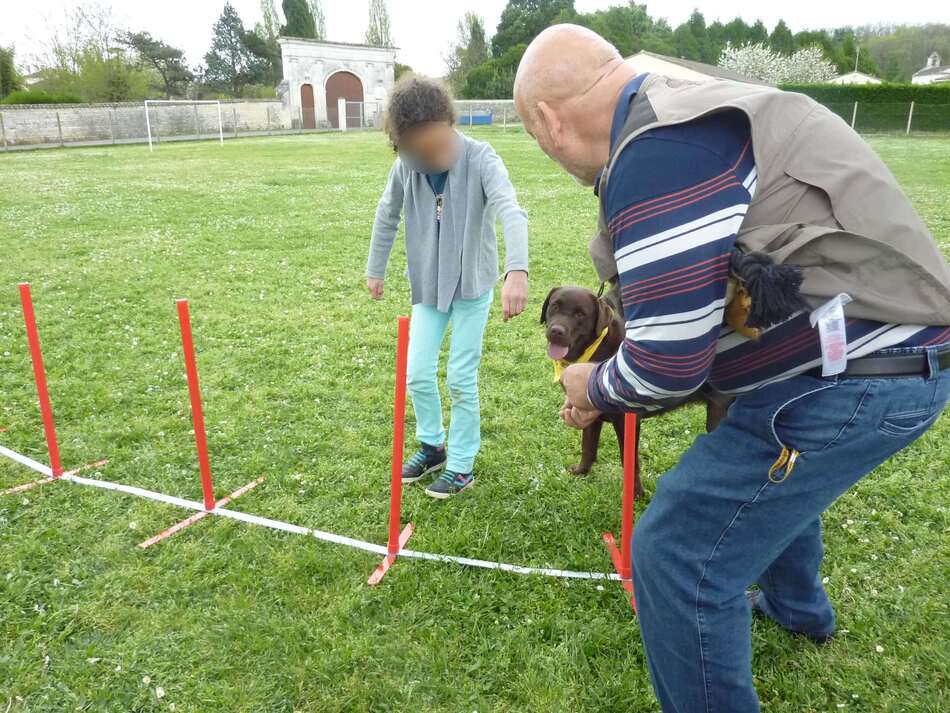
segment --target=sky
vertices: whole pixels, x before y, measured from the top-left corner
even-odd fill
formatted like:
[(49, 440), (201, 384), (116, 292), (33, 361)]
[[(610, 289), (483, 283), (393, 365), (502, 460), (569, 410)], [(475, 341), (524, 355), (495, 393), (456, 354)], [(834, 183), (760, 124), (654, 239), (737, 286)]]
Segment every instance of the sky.
[[(761, 18), (770, 30), (779, 19), (784, 19), (793, 31), (850, 25), (941, 22), (950, 23), (950, 4), (927, 0), (904, 0), (898, 3), (869, 2), (865, 0), (802, 0), (789, 4), (765, 4), (757, 0), (720, 0), (712, 6), (704, 4), (703, 12), (708, 23), (718, 19), (726, 21), (738, 16), (751, 23)], [(445, 71), (443, 58), (456, 34), (456, 24), (463, 14), (474, 6), (485, 22), (489, 35), (493, 33), (507, 0), (482, 0), (475, 4), (468, 0), (388, 0), (394, 39), (399, 49), (397, 60), (422, 73), (440, 75)], [(99, 4), (111, 7), (117, 25), (134, 30), (145, 30), (169, 44), (184, 49), (189, 64), (197, 65), (208, 50), (212, 25), (220, 14), (225, 0), (99, 0)], [(14, 45), (21, 63), (42, 52), (44, 38), (49, 35), (48, 26), (62, 23), (63, 12), (77, 4), (77, 0), (0, 0), (3, 10), (0, 14), (0, 46)], [(368, 0), (323, 0), (329, 41), (361, 42), (366, 25)], [(650, 16), (665, 17), (674, 27), (688, 17), (699, 0), (666, 0), (646, 3)], [(231, 0), (247, 28), (251, 28), (261, 17), (259, 0)], [(625, 0), (575, 0), (577, 11), (587, 12), (621, 3)]]

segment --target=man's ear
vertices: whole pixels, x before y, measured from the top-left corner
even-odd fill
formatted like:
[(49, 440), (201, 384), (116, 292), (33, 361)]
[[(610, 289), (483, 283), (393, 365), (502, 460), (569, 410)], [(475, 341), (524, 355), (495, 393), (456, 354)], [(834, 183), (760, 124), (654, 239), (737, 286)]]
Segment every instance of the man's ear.
[(555, 147), (559, 147), (562, 142), (562, 125), (551, 105), (544, 101), (540, 101), (537, 105), (537, 113), (543, 132), (547, 134), (550, 143)]
[(614, 312), (608, 301), (602, 297), (596, 298), (598, 312), (596, 334), (598, 335), (611, 324), (614, 317)]
[(542, 305), (540, 319), (540, 324), (545, 324), (547, 320), (547, 312), (551, 298), (558, 288), (556, 287), (550, 290), (544, 301)]

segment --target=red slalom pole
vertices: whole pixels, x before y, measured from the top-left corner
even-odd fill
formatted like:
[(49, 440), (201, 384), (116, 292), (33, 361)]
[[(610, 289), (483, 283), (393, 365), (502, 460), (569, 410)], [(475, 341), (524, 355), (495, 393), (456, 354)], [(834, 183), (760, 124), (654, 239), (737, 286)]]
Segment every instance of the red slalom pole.
[(25, 282), (19, 284), (19, 290), (34, 374), (50, 461), (50, 465), (53, 479), (58, 478), (63, 474), (51, 405), (48, 392), (44, 366), (29, 283)]
[(177, 299), (177, 304), (191, 405), (204, 501), (205, 510), (210, 511), (214, 509), (216, 504), (213, 489), (210, 466), (207, 449), (206, 437), (198, 377), (194, 351), (190, 319), (189, 307), (187, 299)]
[(388, 552), (394, 556), (400, 550), (399, 539), (401, 519), (402, 466), (404, 442), (407, 361), (409, 330), (409, 318), (400, 316), (398, 323), (395, 394), (394, 405), (390, 506)]
[(625, 416), (625, 434), (623, 454), (623, 483), (622, 506), (621, 535), (621, 556), (623, 564), (623, 569), (620, 573), (624, 579), (631, 579), (632, 570), (631, 549), (635, 503), (634, 492), (638, 440), (637, 435), (638, 426), (636, 414), (627, 412)]
[(639, 426), (636, 414), (626, 412), (624, 422), (623, 467), (623, 483), (620, 548), (611, 532), (603, 533), (603, 540), (606, 545), (616, 572), (619, 576), (621, 583), (630, 595), (630, 604), (636, 614), (636, 603), (633, 588), (631, 547), (635, 515), (635, 482), (637, 470), (637, 459), (639, 436)]
[(412, 533), (413, 527), (410, 522), (400, 531), (401, 520), (402, 467), (404, 440), (407, 362), (409, 338), (409, 318), (403, 316), (398, 319), (395, 396), (394, 405), (390, 500), (387, 555), (369, 578), (368, 584), (373, 585), (379, 583)]

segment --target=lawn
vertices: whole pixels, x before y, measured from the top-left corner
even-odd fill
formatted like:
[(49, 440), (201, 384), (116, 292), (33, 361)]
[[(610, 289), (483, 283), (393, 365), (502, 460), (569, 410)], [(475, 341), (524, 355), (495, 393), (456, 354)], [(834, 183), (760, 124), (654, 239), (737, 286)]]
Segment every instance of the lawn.
[[(216, 490), (222, 495), (263, 474), (268, 479), (233, 508), (381, 543), (386, 539), (395, 319), (409, 310), (401, 242), (394, 253), (384, 302), (367, 299), (362, 274), (373, 214), (393, 156), (380, 133), (361, 133), (158, 145), (58, 150), (0, 155), (0, 428), (0, 443), (46, 462), (16, 286), (23, 279), (32, 284), (65, 467), (109, 458), (99, 477), (193, 499), (200, 491), (174, 299), (190, 298)], [(442, 563), (401, 559), (378, 588), (364, 585), (377, 556), (220, 518), (206, 520), (145, 552), (134, 545), (188, 514), (175, 507), (63, 482), (0, 500), (0, 713), (79, 711), (323, 712), (342, 711), (656, 711), (636, 623), (618, 585), (478, 570)], [(555, 418), (559, 402), (537, 317), (548, 288), (566, 282), (595, 285), (585, 246), (596, 216), (593, 198), (547, 161), (525, 133), (477, 130), (501, 152), (531, 219), (531, 297), (528, 313), (505, 325), (496, 299), (488, 329), (482, 374), (483, 442), (475, 486), (461, 498), (437, 503), (413, 486), (404, 493), (404, 519), (416, 523), (412, 548), (530, 565), (609, 571), (600, 533), (619, 525), (620, 481), (616, 447), (609, 437), (591, 477), (580, 481), (563, 470), (577, 456), (579, 439)], [(837, 607), (840, 635), (824, 648), (789, 636), (766, 621), (753, 624), (754, 671), (764, 711), (950, 711), (947, 591), (950, 417), (944, 417), (926, 437), (869, 476), (825, 514), (827, 587)], [(950, 138), (871, 138), (949, 254)], [(643, 464), (648, 491), (702, 428), (703, 414), (694, 408), (651, 422), (644, 427)], [(5, 459), (0, 464), (0, 490), (34, 477)]]

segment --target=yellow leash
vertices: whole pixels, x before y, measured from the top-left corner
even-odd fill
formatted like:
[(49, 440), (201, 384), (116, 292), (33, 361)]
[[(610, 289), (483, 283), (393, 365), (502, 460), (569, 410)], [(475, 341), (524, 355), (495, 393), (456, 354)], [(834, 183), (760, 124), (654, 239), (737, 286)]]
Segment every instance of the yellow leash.
[(565, 359), (559, 360), (554, 360), (554, 377), (553, 381), (558, 382), (565, 368), (573, 364), (588, 363), (607, 335), (609, 330), (609, 326), (603, 329), (599, 336), (581, 355), (576, 361), (572, 362)]

